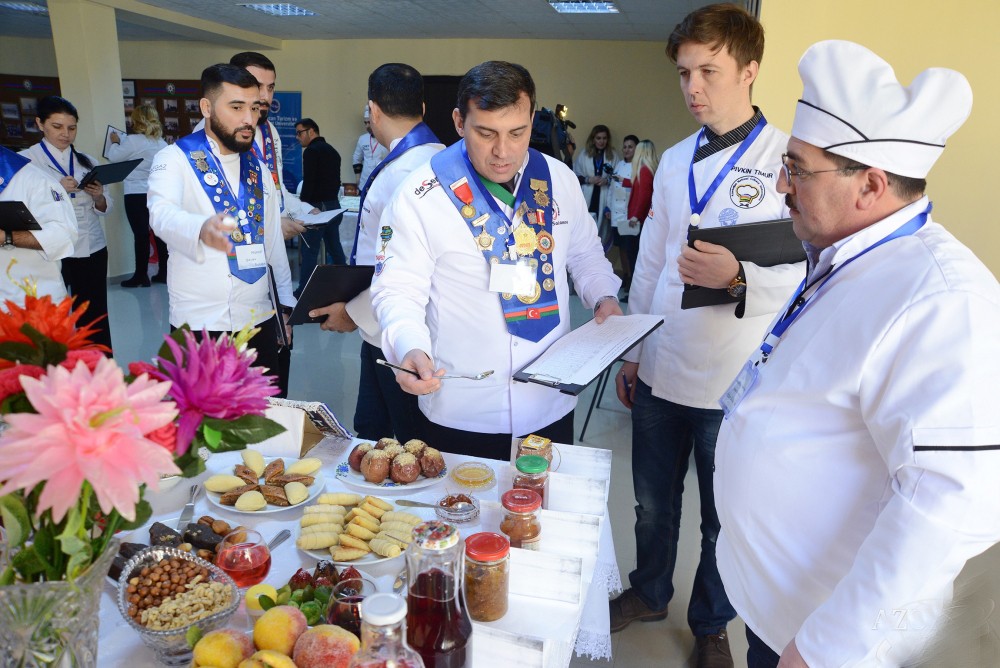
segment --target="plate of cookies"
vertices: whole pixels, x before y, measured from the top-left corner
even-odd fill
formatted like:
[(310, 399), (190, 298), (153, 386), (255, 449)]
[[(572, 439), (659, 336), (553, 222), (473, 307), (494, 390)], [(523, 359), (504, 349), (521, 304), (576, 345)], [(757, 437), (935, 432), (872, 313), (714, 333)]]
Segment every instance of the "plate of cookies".
[(348, 493), (326, 493), (318, 496), (315, 504), (304, 506), (296, 542), (299, 549), (319, 560), (330, 560), (338, 564), (370, 564), (401, 557), (412, 538), (412, 528), (426, 520), (415, 513), (398, 511), (392, 503), (379, 497)]
[(209, 502), (218, 507), (229, 511), (252, 514), (274, 513), (309, 502), (322, 492), (325, 483), (321, 470), (322, 462), (317, 458), (290, 459), (280, 458), (265, 458), (256, 450), (246, 449), (232, 454), (238, 457), (222, 455), (216, 457), (223, 461), (204, 482)]
[(448, 469), (440, 452), (419, 439), (412, 439), (403, 444), (392, 438), (381, 438), (376, 443), (366, 442), (358, 445), (351, 451), (348, 460), (337, 465), (336, 477), (347, 485), (365, 489), (378, 489), (402, 487), (409, 488), (422, 488), (438, 483), (446, 476)]

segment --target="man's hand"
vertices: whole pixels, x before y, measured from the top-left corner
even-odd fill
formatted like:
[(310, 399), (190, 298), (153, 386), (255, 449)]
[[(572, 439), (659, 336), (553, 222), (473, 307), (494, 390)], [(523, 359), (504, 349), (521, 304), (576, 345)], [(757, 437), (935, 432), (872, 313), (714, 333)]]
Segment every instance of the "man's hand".
[(419, 379), (412, 374), (399, 371), (395, 372), (397, 381), (402, 389), (410, 394), (419, 395), (429, 394), (441, 388), (441, 381), (435, 377), (445, 374), (445, 369), (435, 370), (432, 361), (424, 351), (417, 349), (413, 349), (404, 356), (399, 366), (416, 372), (420, 375)]
[(598, 325), (602, 324), (609, 316), (621, 316), (623, 313), (618, 302), (614, 299), (606, 299), (595, 312), (595, 319)]
[(110, 141), (115, 144), (120, 144), (120, 138), (117, 132), (112, 131), (110, 135)]
[(638, 363), (630, 362), (624, 362), (620, 372), (616, 378), (616, 393), (621, 403), (627, 408), (631, 410), (633, 405), (637, 381)]
[(798, 651), (794, 637), (782, 653), (777, 668), (809, 668), (807, 664)]
[(683, 282), (687, 284), (716, 289), (727, 288), (739, 271), (739, 262), (731, 252), (723, 246), (697, 240), (694, 249), (685, 244), (678, 260), (678, 271)]
[(346, 333), (356, 330), (357, 326), (346, 310), (346, 302), (338, 302), (327, 306), (311, 310), (308, 315), (312, 318), (320, 317), (325, 315), (326, 319), (321, 324), (321, 330)]
[(321, 212), (319, 208), (313, 207), (309, 212), (310, 215), (315, 215), (321, 213)]
[(288, 240), (305, 232), (306, 228), (304, 224), (287, 216), (281, 218), (281, 227), (284, 240)]
[(219, 213), (205, 220), (202, 227), (198, 238), (207, 246), (223, 252), (230, 252), (233, 248), (229, 235), (236, 228), (236, 224), (228, 214), (223, 213)]

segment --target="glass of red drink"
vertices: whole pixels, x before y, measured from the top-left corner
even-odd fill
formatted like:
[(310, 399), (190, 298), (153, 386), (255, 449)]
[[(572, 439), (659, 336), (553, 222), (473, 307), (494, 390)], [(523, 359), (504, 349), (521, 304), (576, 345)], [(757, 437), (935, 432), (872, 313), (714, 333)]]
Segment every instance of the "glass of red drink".
[(327, 621), (353, 633), (360, 638), (361, 634), (361, 621), (360, 604), (366, 597), (376, 593), (376, 585), (371, 581), (364, 578), (352, 578), (339, 581), (332, 589), (327, 616)]
[(271, 567), (271, 555), (262, 536), (256, 530), (238, 529), (224, 537), (219, 547), (215, 564), (229, 574), (240, 588), (246, 588), (259, 583), (265, 579)]

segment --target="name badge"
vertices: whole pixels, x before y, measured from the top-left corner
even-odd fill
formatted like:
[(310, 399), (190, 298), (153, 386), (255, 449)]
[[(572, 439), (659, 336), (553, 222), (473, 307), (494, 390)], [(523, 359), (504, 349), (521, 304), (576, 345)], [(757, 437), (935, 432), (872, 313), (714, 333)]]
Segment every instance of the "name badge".
[(489, 290), (495, 292), (526, 296), (533, 295), (536, 282), (536, 272), (527, 262), (511, 263), (502, 263), (491, 264)]
[(740, 372), (718, 402), (723, 411), (726, 419), (732, 414), (755, 385), (759, 377), (759, 370), (756, 355), (746, 362)]
[(236, 252), (238, 267), (242, 270), (249, 269), (262, 268), (266, 266), (266, 260), (264, 250), (264, 245), (260, 243), (254, 244), (237, 244), (235, 248)]

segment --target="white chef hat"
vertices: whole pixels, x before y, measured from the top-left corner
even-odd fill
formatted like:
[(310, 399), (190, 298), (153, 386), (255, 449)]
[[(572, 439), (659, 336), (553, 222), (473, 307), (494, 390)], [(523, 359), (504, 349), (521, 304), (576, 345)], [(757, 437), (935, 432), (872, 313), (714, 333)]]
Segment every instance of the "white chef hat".
[(930, 68), (919, 74), (908, 88), (899, 83), (890, 64), (863, 46), (848, 41), (830, 40), (813, 44), (800, 59), (798, 68), (804, 87), (802, 97), (798, 102), (791, 135), (801, 140), (841, 156), (905, 177), (924, 178), (943, 151), (946, 139), (962, 125), (971, 112), (972, 90), (966, 78), (957, 71), (943, 68)]

